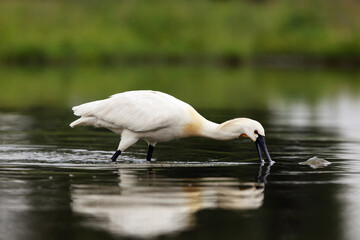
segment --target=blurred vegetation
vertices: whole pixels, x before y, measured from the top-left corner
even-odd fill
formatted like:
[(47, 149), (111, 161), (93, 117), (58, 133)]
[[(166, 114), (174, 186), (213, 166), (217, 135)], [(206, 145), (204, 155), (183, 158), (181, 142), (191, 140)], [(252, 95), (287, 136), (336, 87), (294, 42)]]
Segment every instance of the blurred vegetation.
[(231, 1), (189, 0), (175, 1), (161, 0), (151, 1), (79, 0), (75, 1), (65, 0), (1, 0), (0, 5), (0, 101), (0, 109), (29, 108), (45, 106), (68, 107), (83, 102), (107, 97), (118, 92), (137, 89), (153, 89), (167, 92), (198, 107), (213, 108), (266, 108), (275, 99), (286, 102), (290, 99), (300, 99), (311, 103), (328, 96), (335, 96), (345, 88), (347, 93), (359, 92), (359, 73), (317, 70), (307, 71), (303, 69), (282, 71), (261, 69), (217, 67), (222, 66), (254, 65), (259, 66), (284, 65), (289, 68), (301, 66), (348, 65), (357, 67), (360, 63), (360, 2), (355, 0), (332, 1), (322, 0), (299, 1), (293, 0), (253, 0)]
[(113, 94), (124, 91), (142, 89), (152, 89), (166, 92), (187, 102), (197, 108), (262, 110), (274, 107), (277, 103), (286, 104), (294, 102), (301, 102), (313, 107), (318, 102), (332, 100), (344, 95), (358, 100), (360, 89), (360, 76), (359, 72), (343, 71), (313, 70), (253, 70), (246, 68), (215, 68), (208, 66), (203, 67), (159, 66), (145, 66), (143, 67), (129, 67), (105, 68), (87, 67), (65, 68), (51, 67), (45, 68), (0, 68), (0, 76), (6, 81), (2, 81), (0, 91), (0, 109), (28, 109), (40, 107), (68, 108), (81, 103), (106, 98)]
[(42, 0), (1, 0), (0, 5), (0, 61), (4, 64), (53, 64), (70, 65), (77, 63), (105, 64), (122, 62), (131, 63), (151, 63), (155, 62), (178, 63), (210, 62), (230, 64), (265, 64), (273, 61), (272, 57), (278, 57), (280, 62), (288, 63), (289, 59), (295, 59), (295, 63), (315, 63), (307, 59), (314, 59), (325, 63), (348, 62), (359, 63), (360, 55), (360, 2), (355, 0), (330, 1), (326, 0), (297, 1), (293, 0), (244, 1), (186, 1), (145, 1), (79, 0), (75, 1), (65, 0), (46, 1)]

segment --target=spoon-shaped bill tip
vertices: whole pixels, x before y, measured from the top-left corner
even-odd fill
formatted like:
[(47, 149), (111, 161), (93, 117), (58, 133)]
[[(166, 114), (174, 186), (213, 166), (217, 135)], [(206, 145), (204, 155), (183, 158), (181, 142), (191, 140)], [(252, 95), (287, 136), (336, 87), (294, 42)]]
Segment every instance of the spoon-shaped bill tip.
[(271, 158), (266, 145), (265, 138), (265, 137), (259, 134), (255, 142), (256, 148), (261, 162), (264, 162), (264, 160), (262, 156), (262, 151), (263, 151), (266, 157), (269, 162), (270, 163), (274, 163), (274, 162)]

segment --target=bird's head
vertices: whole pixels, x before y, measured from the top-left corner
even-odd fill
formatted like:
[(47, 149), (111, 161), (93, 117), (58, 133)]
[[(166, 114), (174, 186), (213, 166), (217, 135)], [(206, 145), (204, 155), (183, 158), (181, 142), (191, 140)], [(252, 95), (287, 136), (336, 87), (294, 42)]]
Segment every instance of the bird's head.
[(237, 120), (238, 128), (237, 130), (240, 131), (240, 136), (238, 137), (246, 137), (250, 138), (253, 142), (256, 142), (259, 136), (265, 136), (265, 131), (263, 127), (258, 121), (246, 118), (238, 118), (240, 119), (235, 119)]
[(260, 159), (263, 163), (262, 153), (261, 151), (263, 151), (266, 156), (266, 157), (271, 164), (273, 162), (267, 149), (265, 141), (265, 131), (263, 127), (258, 121), (247, 118), (238, 118), (228, 121), (228, 123), (225, 122), (225, 126), (226, 124), (230, 131), (231, 131), (239, 137), (247, 137), (251, 139), (255, 144)]

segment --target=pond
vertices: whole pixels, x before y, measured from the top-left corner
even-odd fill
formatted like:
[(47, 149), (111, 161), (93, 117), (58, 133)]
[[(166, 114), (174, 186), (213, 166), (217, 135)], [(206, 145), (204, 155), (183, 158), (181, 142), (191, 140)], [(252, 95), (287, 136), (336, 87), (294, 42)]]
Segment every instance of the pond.
[[(356, 73), (309, 71), (276, 71), (264, 70), (259, 73), (246, 70), (223, 69), (219, 70), (203, 69), (166, 69), (162, 75), (160, 69), (134, 69), (124, 71), (122, 82), (128, 82), (127, 89), (121, 86), (119, 91), (142, 88), (152, 88), (170, 92), (192, 104), (207, 118), (216, 122), (244, 116), (259, 120), (265, 128), (268, 148), (275, 164), (262, 166), (259, 162), (254, 144), (246, 138), (226, 142), (195, 138), (184, 139), (158, 144), (154, 152), (154, 163), (145, 162), (147, 147), (145, 142), (139, 142), (121, 155), (117, 163), (112, 163), (110, 159), (118, 144), (119, 137), (107, 130), (88, 128), (71, 129), (68, 124), (75, 119), (70, 109), (72, 105), (114, 93), (116, 79), (123, 70), (57, 70), (1, 69), (2, 76), (9, 80), (3, 84), (0, 117), (0, 232), (3, 239), (65, 239), (220, 239), (284, 239), (357, 239), (360, 233), (360, 134), (360, 92)], [(326, 167), (314, 168), (299, 163), (315, 156), (325, 159), (332, 163)], [(182, 84), (177, 81), (181, 77), (194, 76)], [(30, 86), (42, 88), (30, 94)], [(102, 83), (91, 80), (104, 75)], [(163, 79), (175, 78), (173, 85)], [(87, 79), (91, 82), (70, 79)]]

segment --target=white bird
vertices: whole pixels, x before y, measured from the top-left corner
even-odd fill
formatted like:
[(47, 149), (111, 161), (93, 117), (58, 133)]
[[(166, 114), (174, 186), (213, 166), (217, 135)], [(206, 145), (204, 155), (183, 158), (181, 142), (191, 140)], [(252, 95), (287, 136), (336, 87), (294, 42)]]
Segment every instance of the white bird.
[(154, 148), (157, 143), (185, 137), (203, 137), (220, 140), (229, 140), (236, 139), (240, 137), (248, 137), (255, 142), (256, 148), (261, 162), (264, 162), (261, 151), (262, 149), (270, 163), (273, 163), (266, 146), (265, 141), (265, 131), (261, 124), (257, 121), (247, 118), (237, 118), (218, 124), (208, 120), (202, 116), (190, 105), (170, 95), (158, 91), (144, 90), (137, 91), (129, 91), (113, 95), (107, 99), (90, 102), (72, 108), (75, 115), (81, 117), (70, 124), (71, 127), (84, 126), (90, 126), (106, 128), (122, 136), (117, 150), (111, 158), (114, 162), (121, 153), (134, 144), (140, 139), (144, 139), (148, 144), (148, 151), (146, 159), (151, 161)]

